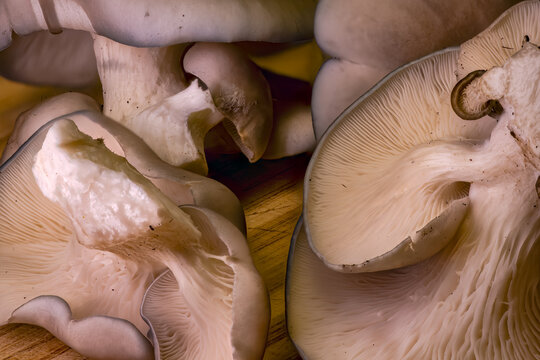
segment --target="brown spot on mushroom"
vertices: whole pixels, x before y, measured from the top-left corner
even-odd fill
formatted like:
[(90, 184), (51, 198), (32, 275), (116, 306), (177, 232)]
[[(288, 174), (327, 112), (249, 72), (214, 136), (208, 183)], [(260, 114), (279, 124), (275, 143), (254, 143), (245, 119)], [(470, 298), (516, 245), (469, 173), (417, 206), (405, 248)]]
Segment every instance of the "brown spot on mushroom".
[(453, 89), (451, 95), (451, 104), (454, 111), (459, 117), (465, 120), (476, 120), (488, 115), (495, 118), (503, 112), (503, 108), (497, 100), (490, 100), (486, 102), (478, 112), (472, 113), (463, 108), (463, 94), (465, 89), (470, 85), (472, 81), (478, 78), (484, 74), (486, 70), (478, 70), (470, 73), (457, 83)]

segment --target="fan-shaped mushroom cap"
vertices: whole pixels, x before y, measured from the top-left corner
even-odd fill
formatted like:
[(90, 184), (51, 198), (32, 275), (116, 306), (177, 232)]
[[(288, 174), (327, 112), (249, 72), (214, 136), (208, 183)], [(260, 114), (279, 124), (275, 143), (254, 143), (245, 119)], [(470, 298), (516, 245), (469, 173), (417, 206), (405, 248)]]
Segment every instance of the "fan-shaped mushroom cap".
[[(205, 210), (190, 210), (186, 212), (180, 209), (123, 159), (109, 152), (102, 143), (80, 133), (72, 122), (60, 120), (39, 132), (13, 157), (0, 169), (2, 180), (0, 189), (2, 221), (0, 225), (0, 251), (3, 269), (0, 279), (0, 286), (11, 291), (1, 291), (0, 323), (5, 323), (15, 308), (44, 293), (60, 297), (70, 305), (76, 319), (96, 314), (117, 317), (131, 321), (143, 334), (149, 328), (138, 314), (144, 291), (156, 275), (169, 268), (180, 285), (179, 292), (189, 286), (193, 291), (182, 295), (189, 310), (194, 312), (194, 329), (204, 333), (210, 321), (205, 318), (204, 302), (211, 300), (214, 305), (221, 303), (235, 309), (254, 299), (263, 300), (265, 291), (249, 257), (249, 251), (241, 233), (226, 220)], [(235, 325), (241, 319), (230, 315), (231, 311), (215, 312), (212, 320), (226, 325), (217, 328), (213, 335), (228, 338), (231, 327), (255, 324), (252, 336), (262, 344), (266, 335), (267, 306), (262, 302), (250, 308), (261, 313), (252, 314), (257, 321), (245, 325)], [(70, 324), (67, 329), (58, 329), (70, 342), (81, 328)], [(206, 221), (194, 222), (190, 212), (205, 214)], [(105, 324), (109, 322), (89, 318), (86, 322)], [(173, 316), (163, 320), (173, 324)], [(224, 249), (230, 250), (223, 258)], [(227, 356), (232, 357), (232, 346)], [(92, 343), (91, 338), (82, 345)]]
[[(413, 63), (396, 72), (380, 83), (345, 112), (324, 136), (314, 154), (306, 175), (305, 192), (305, 208), (306, 230), (314, 250), (328, 265), (344, 271), (369, 271), (387, 269), (414, 263), (423, 259), (440, 250), (452, 237), (465, 213), (469, 184), (484, 178), (485, 174), (479, 174), (475, 164), (488, 162), (492, 155), (480, 141), (488, 139), (494, 122), (487, 118), (467, 124), (456, 116), (449, 105), (450, 93), (455, 83), (455, 75), (459, 62), (457, 50), (448, 50)], [(518, 127), (514, 134), (525, 131), (530, 139), (534, 138), (534, 95), (523, 95), (528, 87), (522, 84), (523, 91), (513, 90), (507, 86), (504, 91), (506, 100), (513, 109), (521, 108), (521, 114), (508, 123), (510, 127)], [(525, 3), (513, 8), (514, 16), (504, 15), (487, 32), (517, 20), (538, 32), (536, 22), (530, 19), (538, 16), (534, 5)], [(516, 58), (511, 61), (509, 66), (530, 68), (528, 76), (524, 78), (512, 74), (513, 81), (525, 83), (525, 78), (534, 79), (534, 55), (520, 55), (527, 58), (524, 65)], [(518, 32), (506, 33), (507, 37), (524, 37)], [(523, 7), (528, 7), (529, 17), (521, 16)], [(392, 227), (386, 225), (393, 216)]]
[(356, 102), (334, 123), (318, 144), (306, 173), (304, 204), (306, 228), (312, 246), (327, 265), (341, 271), (372, 271), (397, 267), (420, 261), (438, 251), (451, 239), (467, 209), (468, 182), (466, 177), (458, 178), (453, 173), (454, 163), (468, 163), (479, 141), (487, 138), (495, 121), (488, 119), (477, 122), (467, 122), (458, 118), (451, 110), (449, 97), (454, 84), (458, 50), (447, 50), (408, 65), (388, 77)]
[[(402, 65), (440, 49), (457, 45), (470, 38), (487, 26), (507, 8), (517, 0), (489, 0), (478, 1), (472, 4), (468, 1), (434, 2), (423, 0), (410, 0), (397, 4), (390, 0), (374, 1), (340, 2), (324, 0), (319, 2), (316, 10), (314, 31), (317, 42), (324, 52), (340, 61), (348, 61), (339, 68), (347, 72), (338, 78), (347, 78), (347, 83), (357, 82), (353, 90), (346, 87), (343, 91), (356, 91), (348, 96), (352, 99), (356, 99), (372, 86), (384, 75)], [(328, 126), (336, 118), (331, 116), (337, 115), (351, 103), (344, 103), (344, 96), (337, 91), (329, 92), (322, 80), (318, 80), (319, 84), (314, 89), (314, 111), (313, 115), (317, 139), (321, 137)], [(335, 65), (322, 67), (321, 73), (329, 82), (329, 86), (334, 89), (340, 85), (333, 77), (339, 66)], [(342, 106), (333, 112), (323, 110), (328, 106), (335, 106), (336, 102)], [(317, 94), (321, 90), (325, 94)], [(349, 63), (358, 65), (352, 67)]]
[(82, 30), (105, 36), (121, 43), (144, 47), (160, 46), (197, 41), (218, 41), (222, 42), (243, 41), (263, 41), (282, 42), (310, 38), (313, 30), (313, 15), (316, 4), (315, 0), (245, 1), (232, 0), (195, 2), (168, 0), (148, 1), (144, 0), (111, 2), (106, 0), (79, 1), (71, 0), (34, 2), (30, 0), (18, 1), (4, 1), (0, 23), (0, 50), (10, 44), (12, 30), (19, 34), (26, 34), (41, 30), (48, 30), (56, 34), (64, 29)]

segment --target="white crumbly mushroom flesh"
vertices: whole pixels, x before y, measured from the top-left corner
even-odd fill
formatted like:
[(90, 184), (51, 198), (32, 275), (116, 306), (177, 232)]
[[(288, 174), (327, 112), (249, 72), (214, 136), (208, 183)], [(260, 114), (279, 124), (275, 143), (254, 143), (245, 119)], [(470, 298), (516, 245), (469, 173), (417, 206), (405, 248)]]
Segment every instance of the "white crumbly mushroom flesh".
[[(289, 276), (288, 295), (289, 330), (293, 339), (308, 359), (540, 359), (540, 274), (538, 262), (540, 255), (540, 149), (540, 48), (526, 42), (520, 51), (506, 61), (503, 66), (489, 70), (481, 77), (483, 86), (472, 86), (468, 91), (470, 98), (485, 100), (496, 95), (504, 110), (489, 138), (479, 144), (467, 144), (442, 140), (414, 150), (418, 155), (416, 162), (437, 158), (447, 166), (446, 177), (470, 183), (468, 194), (470, 205), (451, 242), (437, 254), (415, 265), (386, 271), (358, 274), (343, 274), (331, 270), (309, 249), (308, 238), (302, 229), (299, 233)], [(387, 219), (389, 226), (397, 220), (397, 216)]]
[[(159, 297), (153, 302), (165, 301), (162, 306), (171, 306), (171, 317), (175, 315), (174, 306), (180, 307), (187, 316), (170, 323), (187, 325), (171, 326), (168, 333), (183, 338), (182, 352), (166, 358), (195, 358), (202, 359), (233, 358), (233, 302), (247, 294), (253, 299), (264, 293), (263, 286), (233, 295), (233, 289), (239, 281), (233, 266), (241, 267), (256, 284), (258, 278), (252, 274), (247, 249), (236, 259), (237, 265), (231, 266), (227, 241), (219, 237), (206, 235), (213, 225), (207, 225), (201, 231), (191, 216), (178, 207), (122, 158), (109, 152), (101, 142), (79, 132), (72, 121), (58, 120), (49, 130), (36, 156), (32, 158), (32, 143), (2, 169), (3, 186), (0, 190), (1, 213), (0, 232), (0, 304), (0, 324), (5, 323), (16, 308), (42, 294), (59, 296), (70, 305), (74, 319), (100, 314), (129, 320), (145, 335), (149, 328), (139, 314), (144, 292), (158, 274), (168, 269), (177, 285), (174, 291), (181, 304), (172, 305)], [(243, 238), (233, 225), (233, 236)], [(25, 165), (33, 161), (32, 171)]]

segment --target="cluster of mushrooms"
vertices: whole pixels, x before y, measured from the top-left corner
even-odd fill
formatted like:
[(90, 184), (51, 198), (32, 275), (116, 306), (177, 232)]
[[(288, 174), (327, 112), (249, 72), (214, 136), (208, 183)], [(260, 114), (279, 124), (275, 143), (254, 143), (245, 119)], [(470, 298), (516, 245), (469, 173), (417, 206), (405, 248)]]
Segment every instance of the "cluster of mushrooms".
[[(246, 240), (246, 224), (240, 201), (227, 187), (208, 177), (207, 153), (241, 152), (252, 162), (314, 151), (305, 177), (303, 213), (291, 241), (286, 289), (288, 331), (304, 359), (531, 359), (540, 358), (540, 114), (540, 0), (529, 0), (511, 7), (516, 1), (494, 0), (473, 6), (463, 0), (437, 5), (425, 0), (412, 0), (401, 10), (390, 0), (339, 2), (334, 0), (218, 1), (0, 0), (0, 75), (16, 81), (74, 89), (32, 104), (28, 111), (1, 112), (0, 131), (0, 325), (17, 322), (41, 326), (87, 358), (104, 359), (259, 359), (264, 355), (270, 310), (265, 286), (253, 263)], [(273, 61), (303, 47), (316, 62), (317, 77), (305, 62), (292, 70)], [(319, 67), (313, 36), (327, 60)], [(459, 47), (426, 54), (470, 39)]]

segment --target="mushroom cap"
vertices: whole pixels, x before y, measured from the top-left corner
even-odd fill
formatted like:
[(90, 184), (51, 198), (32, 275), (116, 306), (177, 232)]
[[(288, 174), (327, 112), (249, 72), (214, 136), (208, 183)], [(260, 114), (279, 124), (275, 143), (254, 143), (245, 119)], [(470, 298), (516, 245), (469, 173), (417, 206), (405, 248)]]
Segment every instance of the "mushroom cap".
[(194, 2), (170, 0), (160, 0), (149, 2), (145, 0), (112, 2), (104, 0), (80, 1), (70, 0), (62, 2), (41, 1), (34, 6), (30, 0), (5, 3), (0, 25), (5, 30), (0, 38), (0, 50), (8, 45), (11, 38), (10, 28), (18, 34), (27, 34), (41, 30), (48, 30), (56, 34), (63, 29), (83, 30), (107, 37), (121, 43), (143, 47), (160, 46), (197, 41), (217, 41), (221, 42), (244, 41), (260, 41), (285, 42), (311, 38), (313, 29), (313, 16), (316, 4), (315, 0), (245, 1), (234, 0)]
[[(489, 220), (473, 230), (464, 230), (461, 234), (462, 238), (433, 257), (415, 265), (398, 269), (369, 273), (344, 274), (328, 268), (310, 248), (301, 220), (294, 233), (289, 252), (286, 287), (286, 308), (288, 333), (303, 359), (376, 359), (465, 358), (514, 358), (533, 359), (538, 357), (540, 341), (538, 330), (539, 294), (536, 288), (539, 280), (537, 260), (540, 255), (538, 213), (529, 202), (525, 211), (534, 216), (524, 228), (521, 223), (511, 230), (509, 242), (503, 241), (508, 228), (502, 229), (499, 225), (505, 221), (504, 216)], [(483, 213), (492, 211), (493, 202), (473, 211), (476, 217), (486, 219)], [(483, 231), (487, 236), (478, 235)]]
[[(399, 12), (392, 0), (350, 2), (322, 0), (318, 4), (315, 16), (314, 30), (316, 41), (324, 52), (338, 61), (347, 61), (342, 65), (333, 65), (332, 69), (323, 67), (324, 79), (316, 80), (319, 84), (314, 88), (313, 105), (313, 118), (317, 140), (339, 113), (345, 110), (351, 102), (345, 103), (341, 92), (327, 90), (341, 86), (339, 81), (325, 72), (336, 74), (340, 70), (339, 79), (345, 79), (345, 91), (351, 91), (348, 99), (356, 99), (385, 75), (402, 65), (438, 50), (451, 46), (456, 46), (470, 38), (487, 26), (501, 13), (516, 2), (516, 0), (487, 0), (477, 1), (473, 4), (465, 0), (460, 0), (434, 3), (426, 0), (408, 0), (399, 3)], [(327, 112), (327, 107), (337, 107), (337, 103), (342, 106), (332, 112)], [(359, 66), (349, 66), (349, 62)]]
[(358, 99), (359, 95), (366, 92), (388, 73), (388, 68), (381, 68), (354, 63), (346, 60), (333, 58), (324, 62), (319, 71), (313, 85), (313, 89), (311, 107), (314, 115), (313, 126), (315, 134), (317, 140), (320, 140), (324, 133), (335, 119), (351, 104)]
[[(468, 183), (449, 174), (452, 159), (445, 154), (450, 151), (463, 160), (462, 147), (474, 149), (474, 145), (487, 138), (495, 122), (491, 119), (484, 119), (477, 122), (466, 122), (456, 117), (449, 104), (449, 95), (455, 83), (455, 74), (458, 49), (449, 49), (416, 61), (395, 71), (350, 106), (332, 125), (319, 142), (307, 169), (304, 187), (304, 211), (306, 231), (313, 249), (327, 265), (337, 270), (350, 272), (382, 270), (415, 263), (432, 255), (446, 245), (457, 229), (468, 206)], [(389, 219), (394, 219), (392, 227), (388, 226)]]
[[(140, 332), (146, 333), (148, 326), (139, 315), (144, 291), (158, 274), (169, 269), (181, 286), (164, 292), (169, 295), (184, 298), (187, 309), (193, 313), (193, 331), (206, 334), (212, 321), (218, 324), (204, 340), (227, 339), (237, 326), (253, 340), (247, 346), (235, 338), (220, 356), (233, 357), (237, 347), (246, 347), (243, 351), (255, 357), (261, 355), (266, 334), (268, 315), (264, 286), (252, 263), (244, 236), (232, 223), (210, 211), (189, 208), (187, 212), (178, 207), (122, 158), (109, 152), (102, 143), (78, 132), (74, 122), (59, 120), (44, 127), (14, 156), (0, 170), (3, 221), (0, 225), (1, 247), (10, 251), (0, 251), (5, 271), (0, 278), (0, 287), (10, 287), (10, 291), (2, 291), (0, 297), (5, 306), (0, 313), (0, 322), (5, 322), (14, 308), (44, 293), (62, 298), (71, 306), (75, 318), (89, 318), (77, 323), (70, 322), (68, 309), (52, 312), (63, 319), (48, 317), (46, 324), (66, 340), (79, 345), (79, 350), (90, 349), (88, 354), (97, 354), (92, 346), (94, 338), (80, 339), (85, 324), (118, 327), (118, 321), (93, 317), (97, 314), (125, 319), (133, 323)], [(25, 304), (26, 316), (18, 317), (15, 310), (11, 319), (42, 323), (43, 309), (34, 312), (35, 306)], [(174, 313), (152, 323), (154, 328), (166, 320), (173, 331), (177, 331)], [(252, 322), (242, 316), (245, 309), (255, 311)], [(184, 354), (184, 358), (201, 358), (192, 353)], [(111, 357), (110, 352), (98, 356)], [(138, 343), (140, 337), (132, 337)]]
[(51, 125), (50, 123), (37, 132), (9, 159), (0, 168), (1, 184), (0, 195), (2, 199), (0, 210), (2, 217), (0, 224), (1, 242), (1, 260), (4, 270), (0, 279), (0, 287), (11, 290), (1, 292), (3, 306), (0, 312), (0, 323), (5, 324), (15, 309), (39, 295), (55, 295), (67, 301), (70, 305), (74, 318), (81, 319), (95, 314), (108, 315), (130, 320), (142, 333), (146, 333), (144, 321), (133, 318), (130, 314), (137, 313), (144, 292), (153, 277), (151, 267), (138, 267), (129, 259), (120, 259), (110, 253), (84, 247), (73, 241), (74, 228), (61, 208), (43, 195), (37, 184), (32, 171), (35, 156), (41, 149)]
[[(183, 358), (195, 353), (195, 358), (207, 359), (224, 358), (230, 353), (232, 359), (259, 359), (263, 355), (269, 320), (269, 306), (265, 287), (253, 264), (243, 235), (221, 216), (209, 210), (191, 206), (182, 206), (201, 230), (207, 242), (204, 246), (215, 251), (206, 255), (213, 260), (207, 264), (215, 267), (214, 274), (208, 283), (217, 283), (228, 294), (226, 302), (218, 297), (209, 296), (200, 306), (190, 308), (189, 299), (193, 294), (203, 291), (184, 279), (177, 279), (170, 270), (162, 274), (148, 288), (142, 303), (141, 314), (150, 327), (150, 335), (155, 347), (156, 358), (169, 359)], [(206, 317), (202, 326), (196, 322), (202, 316)], [(171, 318), (171, 313), (178, 314), (173, 322), (166, 319)], [(182, 283), (182, 291), (177, 290)], [(222, 336), (216, 336), (221, 330)]]
[(188, 49), (183, 59), (183, 64), (185, 71), (198, 77), (207, 85), (217, 108), (226, 118), (223, 123), (228, 132), (240, 149), (251, 162), (257, 161), (263, 154), (270, 138), (273, 122), (272, 97), (268, 83), (259, 69), (239, 48), (231, 44), (211, 43), (197, 43)]
[(530, 42), (538, 45), (540, 42), (540, 28), (537, 24), (540, 5), (537, 1), (530, 0), (528, 1), (523, 1), (511, 8), (511, 11), (506, 11), (499, 16), (493, 23), (475, 37), (463, 43), (460, 47), (460, 53), (459, 57), (460, 61), (457, 74), (459, 79), (464, 77), (473, 71), (481, 69), (486, 70), (496, 66), (500, 67), (513, 55), (522, 48), (525, 36)]

